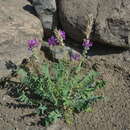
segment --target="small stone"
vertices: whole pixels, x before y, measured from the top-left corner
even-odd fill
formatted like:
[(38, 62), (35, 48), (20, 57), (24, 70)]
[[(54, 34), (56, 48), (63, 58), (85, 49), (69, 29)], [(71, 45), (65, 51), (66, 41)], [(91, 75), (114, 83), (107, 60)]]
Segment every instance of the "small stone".
[(130, 62), (130, 57), (124, 59), (129, 62)]
[(67, 60), (71, 60), (71, 54), (74, 54), (72, 53), (77, 54), (80, 56), (82, 55), (78, 52), (69, 47), (65, 46), (49, 46), (47, 42), (44, 42), (43, 49), (43, 50), (46, 56), (47, 54), (49, 57), (50, 58), (53, 60), (63, 60), (61, 59)]
[(129, 50), (125, 52), (124, 59), (125, 61), (130, 62), (130, 50)]

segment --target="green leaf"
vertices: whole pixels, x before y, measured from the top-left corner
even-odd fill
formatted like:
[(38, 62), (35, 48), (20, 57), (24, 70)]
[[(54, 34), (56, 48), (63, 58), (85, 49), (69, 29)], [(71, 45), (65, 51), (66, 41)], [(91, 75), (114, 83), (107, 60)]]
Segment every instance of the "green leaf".
[(46, 109), (47, 111), (47, 107), (41, 104), (40, 105), (37, 109), (36, 113), (39, 115), (45, 114), (44, 113)]
[(42, 67), (42, 68), (41, 72), (44, 73), (46, 78), (50, 79), (49, 68), (48, 64), (44, 64)]
[(48, 116), (50, 122), (53, 122), (54, 120), (54, 122), (58, 120), (58, 119), (62, 117), (61, 113), (57, 110), (50, 112)]
[(21, 82), (25, 82), (25, 80), (27, 76), (27, 72), (20, 68), (21, 69), (18, 69), (17, 73), (20, 77)]
[(82, 61), (81, 61), (78, 66), (77, 68), (76, 66), (76, 71), (75, 69), (76, 73), (77, 73), (81, 71), (81, 69)]
[(22, 92), (21, 96), (19, 98), (20, 101), (23, 102), (27, 103), (28, 104), (32, 104), (31, 100), (26, 96), (25, 92)]
[(92, 112), (92, 108), (90, 107), (89, 107), (85, 109), (85, 112)]
[(89, 83), (93, 83), (95, 78), (97, 77), (99, 73), (98, 73), (94, 71), (91, 72), (81, 80), (79, 84), (82, 86), (85, 86), (89, 84)]

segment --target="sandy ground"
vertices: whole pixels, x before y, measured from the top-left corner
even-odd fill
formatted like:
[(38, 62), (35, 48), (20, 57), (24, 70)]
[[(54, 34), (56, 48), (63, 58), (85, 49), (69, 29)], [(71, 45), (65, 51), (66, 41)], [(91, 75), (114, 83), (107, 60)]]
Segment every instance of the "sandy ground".
[(130, 53), (127, 49), (127, 51), (122, 51), (121, 49), (106, 47), (100, 47), (95, 46), (89, 53), (90, 57), (87, 62), (86, 65), (86, 70), (91, 69), (91, 68), (99, 72), (100, 72), (102, 78), (107, 81), (107, 83), (106, 87), (101, 90), (97, 93), (101, 94), (105, 96), (105, 99), (98, 102), (94, 104), (92, 108), (93, 108), (92, 112), (80, 113), (79, 115), (75, 116), (75, 120), (74, 124), (70, 127), (71, 126), (66, 126), (64, 122), (60, 121), (47, 128), (43, 128), (42, 126), (35, 124), (38, 122), (39, 118), (38, 116), (30, 116), (30, 115), (33, 110), (34, 109), (24, 104), (20, 104), (16, 102), (14, 97), (7, 94), (6, 95), (7, 89), (0, 89), (0, 130), (130, 130)]

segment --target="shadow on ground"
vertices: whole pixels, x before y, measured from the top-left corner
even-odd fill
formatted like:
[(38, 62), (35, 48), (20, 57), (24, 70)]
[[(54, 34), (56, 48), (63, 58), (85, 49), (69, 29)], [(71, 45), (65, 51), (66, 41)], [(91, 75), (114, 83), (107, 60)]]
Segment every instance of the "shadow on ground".
[[(88, 52), (88, 55), (91, 56), (100, 56), (112, 54), (119, 54), (128, 50), (128, 49), (123, 48), (119, 47), (118, 47), (107, 45), (102, 44), (98, 43), (94, 43), (93, 46), (93, 48), (92, 46)], [(72, 48), (81, 53), (82, 53), (83, 47), (82, 48), (82, 43), (78, 43), (74, 41), (71, 39), (70, 39), (66, 41), (66, 45)]]

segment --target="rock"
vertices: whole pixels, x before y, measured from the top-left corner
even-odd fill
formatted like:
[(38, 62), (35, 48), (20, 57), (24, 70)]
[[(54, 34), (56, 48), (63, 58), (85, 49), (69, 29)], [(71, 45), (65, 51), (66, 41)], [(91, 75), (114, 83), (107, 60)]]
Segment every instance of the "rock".
[(130, 63), (130, 50), (129, 50), (125, 52), (124, 55), (124, 61), (126, 61)]
[[(57, 61), (58, 60), (64, 60), (62, 59), (69, 61), (70, 60), (76, 60), (74, 59), (75, 58), (71, 59), (71, 56), (76, 54), (77, 55), (78, 55), (80, 59), (82, 57), (80, 53), (76, 51), (69, 47), (65, 46), (52, 46), (54, 47), (49, 46), (47, 42), (44, 42), (43, 48), (42, 49), (47, 57), (48, 58), (51, 60)], [(78, 62), (78, 59), (77, 60)]]
[(10, 70), (8, 70), (6, 66), (9, 60), (10, 61), (17, 65), (21, 63), (23, 59), (28, 57), (32, 54), (31, 51), (28, 51), (27, 44), (27, 40), (33, 39), (35, 38), (41, 40), (42, 36), (42, 27), (39, 19), (35, 16), (28, 12), (27, 9), (25, 11), (25, 7), (29, 7), (33, 9), (27, 0), (11, 0), (11, 2), (10, 2), (7, 0), (0, 0), (0, 28), (1, 26), (0, 33), (0, 69), (0, 78), (3, 77), (4, 77), (10, 74)]
[(49, 32), (50, 34), (51, 30), (56, 23), (55, 24), (56, 17), (55, 19), (56, 11), (56, 1), (54, 0), (33, 0), (33, 5), (42, 23), (45, 33), (45, 35), (50, 35)]
[(91, 37), (91, 38), (97, 42), (121, 47), (126, 47), (126, 48), (130, 47), (130, 0), (82, 0), (82, 3), (81, 0), (59, 0), (59, 6), (58, 4), (60, 21), (66, 33), (73, 39), (77, 41), (81, 42), (84, 37), (85, 37), (85, 31), (87, 28), (88, 15), (92, 14), (94, 18), (93, 31)]

